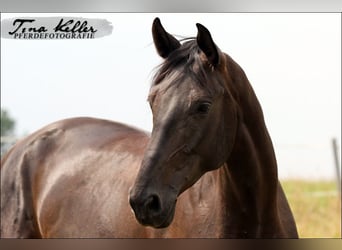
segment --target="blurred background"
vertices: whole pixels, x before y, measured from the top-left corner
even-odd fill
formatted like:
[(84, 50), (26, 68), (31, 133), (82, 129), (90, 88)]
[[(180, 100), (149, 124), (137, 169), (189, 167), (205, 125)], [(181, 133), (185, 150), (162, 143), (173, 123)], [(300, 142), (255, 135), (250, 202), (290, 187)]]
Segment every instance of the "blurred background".
[(1, 20), (16, 17), (31, 17), (64, 16), (105, 19), (112, 23), (113, 29), (111, 36), (89, 40), (27, 40), (1, 39), (1, 156), (18, 140), (55, 120), (79, 116), (90, 116), (123, 122), (148, 131), (152, 129), (152, 117), (146, 100), (154, 70), (162, 61), (155, 52), (151, 34), (151, 25), (154, 18), (159, 16), (166, 30), (180, 38), (195, 36), (197, 31), (194, 23), (200, 22), (209, 29), (217, 45), (234, 59), (245, 71), (262, 105), (267, 125), (272, 138), (278, 161), (279, 177), (283, 185), (296, 219), (300, 237), (341, 237), (341, 57), (341, 14), (315, 13), (219, 13), (213, 14), (205, 13), (177, 14), (119, 13), (83, 14), (79, 13), (57, 14), (16, 14), (2, 13)]

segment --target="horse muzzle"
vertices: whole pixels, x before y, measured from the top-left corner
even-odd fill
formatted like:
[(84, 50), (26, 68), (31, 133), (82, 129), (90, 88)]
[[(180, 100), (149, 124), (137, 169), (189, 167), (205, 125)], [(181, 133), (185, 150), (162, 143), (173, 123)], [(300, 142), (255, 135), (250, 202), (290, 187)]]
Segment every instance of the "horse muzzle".
[(171, 201), (163, 201), (158, 194), (149, 194), (145, 195), (141, 193), (137, 193), (132, 190), (129, 198), (129, 202), (134, 212), (136, 218), (139, 223), (145, 226), (151, 226), (155, 228), (163, 228), (168, 227), (171, 223), (174, 217), (176, 198), (173, 202)]

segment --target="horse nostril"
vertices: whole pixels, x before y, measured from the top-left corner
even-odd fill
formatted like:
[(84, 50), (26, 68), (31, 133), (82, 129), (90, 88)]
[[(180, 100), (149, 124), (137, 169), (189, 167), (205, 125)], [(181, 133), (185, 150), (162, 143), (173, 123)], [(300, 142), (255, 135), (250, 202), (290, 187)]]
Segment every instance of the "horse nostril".
[(156, 195), (151, 195), (147, 200), (145, 203), (145, 207), (148, 211), (155, 212), (159, 212), (161, 209), (161, 203), (159, 197)]

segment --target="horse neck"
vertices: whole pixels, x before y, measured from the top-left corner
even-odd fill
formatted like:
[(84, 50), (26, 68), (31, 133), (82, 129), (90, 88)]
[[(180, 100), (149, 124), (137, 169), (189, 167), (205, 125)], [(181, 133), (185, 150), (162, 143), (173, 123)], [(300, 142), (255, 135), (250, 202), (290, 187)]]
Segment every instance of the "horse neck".
[[(238, 108), (238, 123), (235, 141), (232, 151), (224, 167), (220, 169), (221, 172), (224, 194), (228, 216), (228, 224), (237, 224), (245, 228), (235, 229), (248, 234), (260, 234), (260, 225), (277, 219), (277, 190), (278, 186), (277, 165), (272, 143), (265, 124), (261, 107), (247, 78), (243, 71), (233, 60), (230, 66), (230, 72), (233, 66), (235, 73), (239, 73), (239, 77), (233, 80), (235, 87), (235, 95)], [(238, 235), (241, 237), (254, 235)]]

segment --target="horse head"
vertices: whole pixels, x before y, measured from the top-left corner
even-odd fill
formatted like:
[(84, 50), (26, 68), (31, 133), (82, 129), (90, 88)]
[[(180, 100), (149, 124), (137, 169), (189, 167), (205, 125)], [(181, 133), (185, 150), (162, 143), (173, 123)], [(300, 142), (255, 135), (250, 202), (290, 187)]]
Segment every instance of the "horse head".
[(225, 163), (233, 147), (237, 126), (237, 107), (228, 84), (232, 81), (227, 70), (227, 55), (221, 52), (214, 42), (209, 31), (202, 24), (196, 24), (198, 31), (196, 38), (188, 39), (182, 43), (164, 29), (157, 17), (153, 23), (152, 29), (153, 39), (157, 52), (164, 60), (154, 78), (148, 98), (153, 115), (153, 127), (151, 138), (134, 185), (130, 193), (130, 203), (140, 224), (161, 228), (169, 226), (173, 219), (177, 197), (195, 183), (205, 172), (217, 169)]

